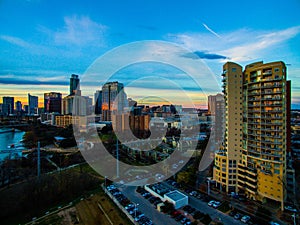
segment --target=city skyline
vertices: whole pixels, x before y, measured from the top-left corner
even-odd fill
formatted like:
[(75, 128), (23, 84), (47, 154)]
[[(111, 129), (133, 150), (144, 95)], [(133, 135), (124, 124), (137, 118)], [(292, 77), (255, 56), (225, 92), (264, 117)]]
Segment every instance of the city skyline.
[[(121, 45), (136, 41), (151, 40), (159, 40), (172, 42), (193, 52), (199, 59), (189, 56), (191, 61), (196, 60), (203, 61), (211, 71), (219, 85), (213, 89), (205, 90), (205, 96), (197, 99), (200, 95), (198, 90), (190, 89), (185, 90), (190, 96), (194, 96), (199, 107), (206, 105), (206, 96), (221, 92), (221, 72), (222, 64), (227, 61), (234, 61), (244, 65), (264, 60), (264, 63), (281, 60), (287, 64), (288, 79), (292, 80), (292, 108), (300, 108), (300, 92), (299, 88), (300, 56), (299, 52), (300, 35), (300, 24), (297, 19), (297, 11), (300, 7), (300, 3), (294, 0), (280, 6), (269, 1), (251, 3), (260, 7), (251, 8), (251, 13), (247, 13), (242, 9), (250, 6), (242, 3), (238, 5), (227, 3), (220, 1), (216, 3), (219, 7), (215, 7), (207, 3), (192, 1), (183, 4), (157, 1), (147, 2), (130, 1), (125, 3), (120, 1), (106, 2), (89, 1), (85, 3), (78, 1), (73, 1), (71, 6), (59, 1), (2, 1), (0, 5), (2, 27), (0, 35), (1, 56), (0, 74), (1, 92), (0, 97), (11, 96), (25, 104), (27, 92), (39, 97), (41, 107), (43, 94), (47, 92), (60, 92), (64, 96), (68, 95), (68, 79), (71, 74), (80, 74), (79, 79), (94, 61), (105, 53)], [(136, 86), (128, 97), (139, 98), (139, 92), (155, 93), (159, 90), (171, 94), (172, 90), (166, 85), (154, 89), (152, 83), (148, 81), (142, 89)], [(158, 67), (149, 72), (157, 74), (164, 73), (177, 80), (182, 77), (179, 71)], [(135, 77), (137, 73), (144, 72), (143, 65), (138, 70), (126, 69), (126, 79), (130, 80)], [(99, 84), (107, 82), (99, 76)], [(262, 18), (257, 15), (274, 15)], [(83, 95), (88, 88), (82, 87)]]

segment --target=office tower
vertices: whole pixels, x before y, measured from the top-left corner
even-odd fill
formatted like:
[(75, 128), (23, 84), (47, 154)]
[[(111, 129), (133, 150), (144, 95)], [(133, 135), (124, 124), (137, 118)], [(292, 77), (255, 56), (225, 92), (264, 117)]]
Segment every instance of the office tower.
[(28, 105), (24, 105), (24, 113), (27, 114), (28, 114), (28, 110), (29, 106)]
[[(226, 191), (234, 190), (240, 193), (244, 193), (249, 198), (263, 202), (270, 200), (280, 202), (282, 209), (287, 195), (285, 188), (286, 180), (286, 160), (287, 152), (290, 151), (289, 127), (290, 107), (290, 81), (287, 81), (286, 72), (286, 65), (282, 62), (276, 62), (268, 63), (258, 62), (246, 66), (243, 75), (242, 80), (229, 79), (236, 76), (232, 72), (234, 67), (242, 69), (239, 65), (232, 63), (224, 64), (223, 81), (225, 93), (226, 117), (227, 120), (223, 151), (216, 153), (215, 159), (214, 178), (218, 184), (226, 185)], [(223, 164), (227, 166), (234, 163), (229, 156), (235, 154), (238, 166), (231, 169), (237, 172), (236, 182), (234, 188), (230, 184), (230, 168), (223, 173)], [(237, 143), (240, 150), (230, 148), (226, 148), (226, 142), (238, 140), (242, 137), (242, 142)], [(241, 97), (236, 93), (232, 93), (230, 89), (239, 84), (238, 81), (242, 81)], [(239, 123), (237, 120), (235, 125), (229, 122), (235, 119), (240, 120), (239, 112), (244, 120), (239, 124), (243, 127), (236, 127)], [(230, 109), (239, 111), (236, 114), (230, 113)], [(237, 109), (242, 106), (242, 110)]]
[(15, 104), (16, 111), (19, 116), (22, 112), (22, 105), (21, 101), (17, 101)]
[(102, 113), (102, 91), (97, 90), (95, 94), (94, 95), (94, 99), (95, 107), (94, 112), (97, 116), (98, 115)]
[(223, 140), (224, 136), (225, 126), (225, 104), (224, 95), (220, 94), (216, 94), (218, 95), (212, 95), (208, 96), (208, 115), (209, 113), (212, 119), (212, 127), (211, 138), (213, 137), (216, 144), (216, 146), (220, 145)]
[(44, 93), (44, 112), (47, 113), (57, 113), (61, 114), (62, 108), (62, 94), (57, 92), (51, 92), (49, 93)]
[(117, 82), (109, 82), (104, 84), (102, 88), (102, 120), (105, 121), (111, 121), (111, 116), (112, 112), (117, 113), (121, 113), (124, 108), (128, 105), (127, 102), (127, 97), (125, 93), (123, 88), (124, 88), (123, 84), (116, 81)]
[(38, 96), (33, 96), (28, 93), (28, 114), (35, 114), (36, 112), (37, 107), (38, 109)]
[(5, 96), (4, 98), (3, 96), (3, 100), (2, 109), (3, 115), (15, 114), (14, 113), (14, 97)]
[(91, 111), (92, 103), (92, 99), (86, 96), (85, 96), (70, 95), (63, 98), (62, 109), (62, 114), (65, 115), (70, 115), (83, 116), (90, 115)]
[(80, 80), (78, 75), (72, 74), (70, 80), (70, 95), (81, 95), (80, 90)]

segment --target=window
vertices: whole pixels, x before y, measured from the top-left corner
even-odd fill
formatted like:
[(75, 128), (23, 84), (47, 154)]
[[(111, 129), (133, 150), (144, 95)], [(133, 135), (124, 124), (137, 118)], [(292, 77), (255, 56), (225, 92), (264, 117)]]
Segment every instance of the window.
[(274, 70), (275, 72), (279, 72), (279, 68), (275, 68)]
[(232, 68), (232, 72), (236, 72), (236, 68)]
[(274, 174), (280, 174), (280, 170), (274, 169)]

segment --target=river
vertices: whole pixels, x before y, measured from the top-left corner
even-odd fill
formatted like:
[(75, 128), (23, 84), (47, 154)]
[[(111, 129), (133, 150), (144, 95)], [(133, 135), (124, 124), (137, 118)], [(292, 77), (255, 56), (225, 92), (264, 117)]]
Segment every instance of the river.
[[(11, 146), (12, 144), (17, 145), (19, 145), (22, 139), (25, 132), (17, 130), (14, 132), (4, 132), (3, 134), (3, 131), (8, 130), (10, 129), (0, 129), (0, 150), (6, 150), (10, 148), (7, 146)], [(1, 161), (10, 154), (6, 153), (0, 153), (0, 161)]]

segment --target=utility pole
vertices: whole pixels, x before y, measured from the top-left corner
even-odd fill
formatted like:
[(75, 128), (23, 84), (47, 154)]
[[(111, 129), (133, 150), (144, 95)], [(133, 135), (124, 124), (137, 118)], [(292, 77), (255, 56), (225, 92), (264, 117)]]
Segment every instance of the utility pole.
[(37, 154), (37, 175), (39, 179), (40, 177), (40, 143), (38, 140)]
[(116, 164), (116, 168), (117, 178), (119, 178), (119, 146), (118, 139), (117, 137), (116, 151), (116, 160), (117, 160)]
[(296, 214), (294, 213), (293, 212), (292, 217), (293, 217), (294, 225), (296, 225)]

